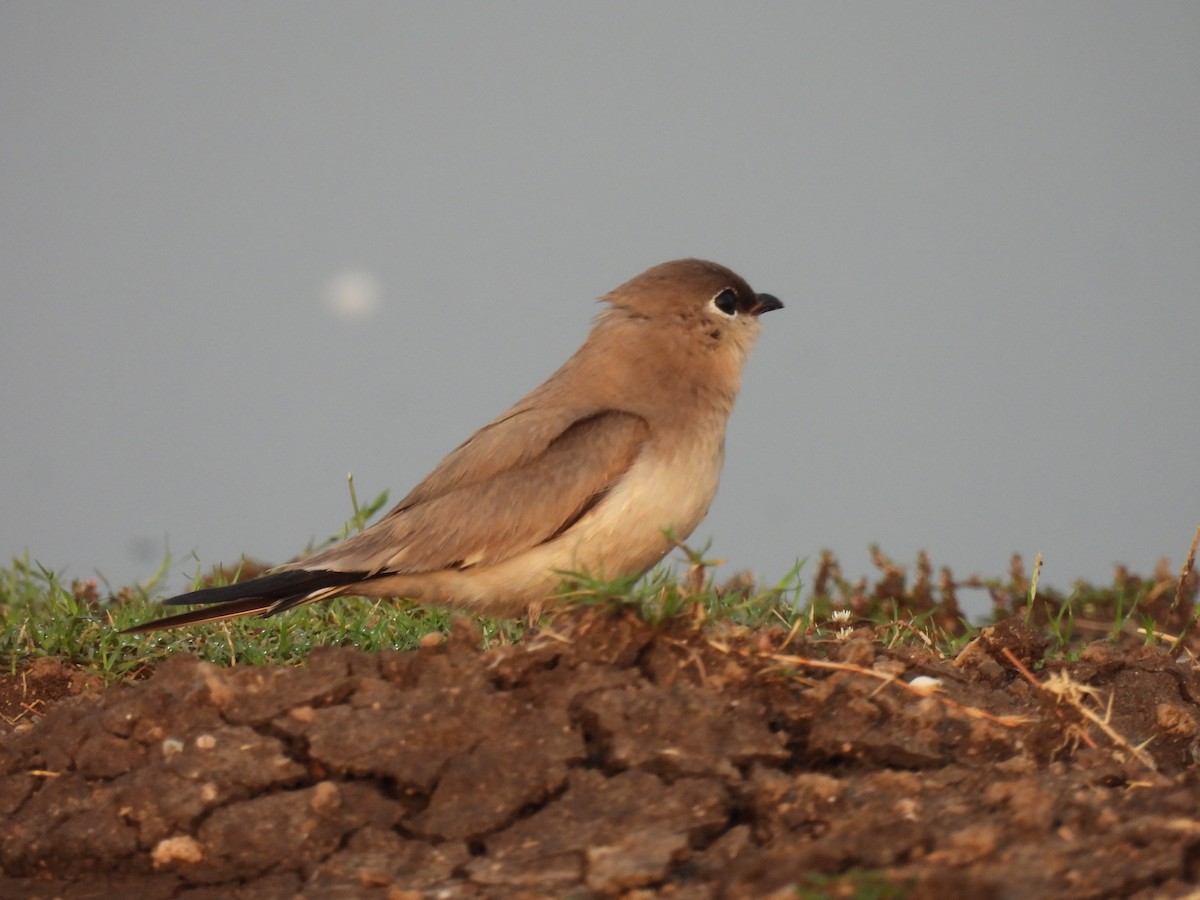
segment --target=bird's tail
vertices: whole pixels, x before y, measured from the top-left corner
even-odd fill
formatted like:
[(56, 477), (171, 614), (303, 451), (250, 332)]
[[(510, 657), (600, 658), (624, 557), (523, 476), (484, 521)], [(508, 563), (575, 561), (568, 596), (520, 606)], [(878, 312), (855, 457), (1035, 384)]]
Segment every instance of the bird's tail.
[(289, 569), (239, 583), (202, 589), (178, 595), (165, 600), (164, 605), (188, 605), (203, 604), (207, 607), (135, 625), (121, 633), (139, 633), (206, 622), (214, 622), (255, 614), (267, 616), (331, 595), (344, 586), (370, 579), (368, 573), (319, 570)]

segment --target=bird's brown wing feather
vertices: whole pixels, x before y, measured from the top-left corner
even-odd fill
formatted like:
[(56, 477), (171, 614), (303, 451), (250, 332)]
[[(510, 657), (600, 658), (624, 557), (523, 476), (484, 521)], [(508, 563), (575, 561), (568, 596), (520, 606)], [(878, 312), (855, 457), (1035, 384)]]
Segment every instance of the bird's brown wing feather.
[[(296, 564), (296, 568), (377, 573), (385, 571), (407, 573), (485, 565), (507, 559), (564, 531), (602, 496), (631, 466), (650, 433), (641, 416), (609, 409), (573, 420), (542, 442), (541, 450), (481, 480), (458, 479), (458, 486), (425, 482), (375, 526), (320, 554)], [(472, 443), (482, 438), (489, 445), (493, 432), (521, 428), (521, 414), (484, 429), (458, 451), (480, 452)], [(513, 441), (501, 434), (495, 443), (512, 445)], [(520, 443), (529, 447), (528, 434)]]
[(633, 414), (609, 410), (573, 418), (559, 410), (511, 414), (477, 433), (416, 489), (379, 523), (329, 550), (251, 581), (192, 592), (168, 599), (167, 604), (212, 604), (206, 607), (135, 626), (128, 632), (141, 632), (257, 614), (268, 615), (392, 572), (420, 572), (498, 562), (562, 533), (590, 509), (630, 467), (650, 434), (645, 420)]

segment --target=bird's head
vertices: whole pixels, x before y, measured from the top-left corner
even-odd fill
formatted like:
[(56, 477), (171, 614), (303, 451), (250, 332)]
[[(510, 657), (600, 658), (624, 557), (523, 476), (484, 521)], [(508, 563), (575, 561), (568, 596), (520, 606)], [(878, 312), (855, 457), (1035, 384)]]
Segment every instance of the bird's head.
[(724, 266), (698, 259), (681, 259), (657, 265), (623, 284), (602, 298), (611, 305), (610, 315), (628, 324), (675, 336), (669, 343), (683, 342), (701, 353), (709, 353), (735, 361), (739, 369), (761, 329), (759, 317), (762, 313), (782, 308), (783, 304), (773, 295), (754, 292), (745, 280)]

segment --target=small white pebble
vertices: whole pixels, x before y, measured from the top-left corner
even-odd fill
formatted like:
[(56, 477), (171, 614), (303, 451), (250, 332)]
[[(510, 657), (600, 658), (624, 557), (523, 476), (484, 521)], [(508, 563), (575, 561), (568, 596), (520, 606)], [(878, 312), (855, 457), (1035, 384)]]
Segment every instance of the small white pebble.
[(211, 750), (215, 747), (217, 742), (215, 736), (208, 734), (201, 734), (195, 740), (195, 744), (198, 750)]
[(918, 802), (912, 798), (902, 798), (896, 805), (895, 811), (900, 818), (909, 821), (918, 821), (920, 807)]
[(163, 839), (154, 848), (151, 855), (153, 866), (158, 869), (176, 863), (193, 864), (202, 861), (204, 856), (202, 847), (193, 837), (184, 835)]
[(162, 741), (161, 748), (164, 757), (170, 757), (182, 752), (184, 745), (181, 740), (174, 738), (167, 738)]
[(327, 813), (337, 809), (341, 804), (341, 794), (336, 784), (329, 781), (323, 781), (315, 785), (309, 807), (316, 812)]
[(921, 675), (913, 678), (909, 683), (910, 687), (923, 694), (933, 694), (941, 689), (942, 683), (941, 679), (929, 676)]

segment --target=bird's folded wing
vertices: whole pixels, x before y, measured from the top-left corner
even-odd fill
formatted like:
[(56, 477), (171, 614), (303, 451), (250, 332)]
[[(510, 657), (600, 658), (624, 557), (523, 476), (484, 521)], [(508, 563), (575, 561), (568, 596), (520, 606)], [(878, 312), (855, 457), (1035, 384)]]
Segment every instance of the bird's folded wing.
[[(423, 499), (418, 489), (373, 527), (324, 552), (297, 564), (298, 568), (364, 572), (419, 572), (496, 563), (563, 533), (591, 509), (630, 468), (650, 434), (645, 420), (631, 413), (608, 410), (573, 420), (535, 454), (504, 470)], [(458, 452), (473, 450), (469, 441)]]

